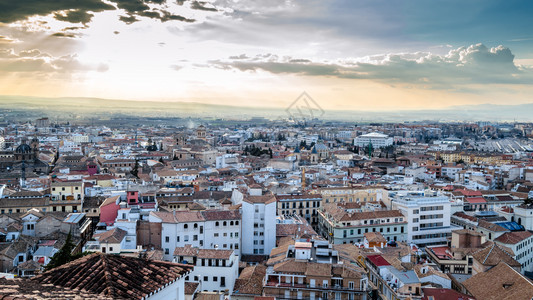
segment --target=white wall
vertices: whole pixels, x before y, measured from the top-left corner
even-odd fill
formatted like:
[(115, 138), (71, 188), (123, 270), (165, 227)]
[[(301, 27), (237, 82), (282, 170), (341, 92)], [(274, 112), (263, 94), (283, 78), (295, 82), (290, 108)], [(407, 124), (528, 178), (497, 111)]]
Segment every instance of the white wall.
[(153, 300), (185, 300), (185, 283), (184, 275), (173, 283), (162, 289), (158, 292), (152, 295), (147, 297), (146, 299)]

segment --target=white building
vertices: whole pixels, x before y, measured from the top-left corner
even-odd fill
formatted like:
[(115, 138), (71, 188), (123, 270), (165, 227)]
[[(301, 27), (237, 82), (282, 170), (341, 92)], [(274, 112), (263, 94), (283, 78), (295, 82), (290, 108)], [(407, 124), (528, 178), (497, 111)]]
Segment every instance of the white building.
[(237, 255), (240, 255), (241, 247), (241, 214), (235, 210), (208, 210), (206, 211), (195, 211), (151, 212), (149, 216), (149, 222), (158, 223), (162, 223), (161, 236), (161, 246), (164, 252), (164, 259), (168, 261), (172, 261), (174, 249), (188, 245), (202, 249), (211, 249), (234, 250)]
[(275, 247), (276, 237), (276, 197), (273, 195), (251, 196), (245, 195), (242, 201), (242, 219), (243, 223), (242, 228), (243, 232), (242, 237), (242, 250), (243, 254), (254, 254), (269, 255), (271, 250)]
[(360, 147), (367, 147), (371, 143), (373, 148), (380, 148), (389, 146), (393, 144), (393, 138), (387, 135), (375, 132), (374, 133), (370, 133), (362, 135), (359, 136), (354, 139), (354, 145)]
[(194, 265), (194, 270), (186, 277), (186, 281), (199, 282), (201, 291), (215, 292), (220, 291), (228, 291), (230, 295), (233, 291), (235, 281), (238, 277), (239, 263), (239, 258), (233, 250), (201, 249), (187, 245), (184, 247), (177, 247), (174, 251), (174, 262), (190, 264)]
[(531, 246), (533, 243), (533, 234), (529, 231), (518, 231), (514, 232), (507, 232), (495, 239), (494, 242), (511, 250), (514, 255), (513, 258), (521, 264), (521, 269), (522, 273), (527, 272), (533, 271), (533, 253), (531, 250)]
[(447, 196), (439, 195), (432, 191), (422, 192), (416, 192), (400, 191), (390, 195), (392, 202), (392, 209), (399, 209), (407, 219), (408, 223), (408, 227), (407, 231), (408, 235), (407, 241), (422, 246), (447, 244), (447, 237), (451, 236), (451, 231), (457, 229), (463, 229), (450, 224), (451, 201)]

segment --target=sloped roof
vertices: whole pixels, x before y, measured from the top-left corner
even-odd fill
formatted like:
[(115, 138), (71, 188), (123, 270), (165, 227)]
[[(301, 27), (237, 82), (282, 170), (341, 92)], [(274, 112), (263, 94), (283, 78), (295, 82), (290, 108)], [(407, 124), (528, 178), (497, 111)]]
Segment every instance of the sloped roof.
[(525, 277), (512, 268), (504, 262), (500, 262), (498, 265), (485, 272), (476, 274), (462, 283), (465, 288), (477, 299), (490, 300), (508, 300), (529, 299), (533, 298), (533, 284)]
[(521, 267), (521, 264), (514, 259), (505, 251), (496, 244), (497, 243), (490, 242), (488, 246), (482, 249), (475, 252), (472, 256), (476, 260), (481, 264), (485, 266), (494, 266), (498, 265), (498, 263), (502, 261), (506, 263), (512, 267)]
[(244, 294), (261, 295), (263, 288), (263, 279), (266, 273), (266, 268), (264, 265), (248, 266), (242, 271), (238, 279), (236, 279), (234, 287), (234, 294)]
[(112, 229), (107, 231), (99, 234), (95, 234), (94, 237), (97, 238), (100, 243), (110, 243), (114, 244), (121, 243), (127, 233), (125, 230), (118, 228), (114, 228)]
[(111, 300), (114, 298), (80, 290), (73, 290), (69, 288), (62, 287), (49, 284), (42, 284), (33, 280), (17, 278), (13, 279), (0, 278), (0, 299), (48, 299), (61, 300), (82, 299), (105, 300)]
[(31, 279), (44, 284), (49, 284), (110, 297), (116, 299), (140, 299), (173, 282), (192, 270), (193, 266), (167, 262), (146, 260), (137, 258), (98, 253), (94, 253), (48, 271)]

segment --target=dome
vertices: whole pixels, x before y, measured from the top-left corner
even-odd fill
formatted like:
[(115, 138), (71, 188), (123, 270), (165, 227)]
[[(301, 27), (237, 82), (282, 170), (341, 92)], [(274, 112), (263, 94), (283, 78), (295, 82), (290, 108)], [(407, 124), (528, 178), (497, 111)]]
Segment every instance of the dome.
[(315, 145), (315, 147), (317, 151), (321, 151), (328, 150), (328, 147), (322, 143), (317, 143), (319, 144)]
[(25, 143), (20, 145), (16, 148), (15, 152), (18, 153), (31, 153), (31, 147)]

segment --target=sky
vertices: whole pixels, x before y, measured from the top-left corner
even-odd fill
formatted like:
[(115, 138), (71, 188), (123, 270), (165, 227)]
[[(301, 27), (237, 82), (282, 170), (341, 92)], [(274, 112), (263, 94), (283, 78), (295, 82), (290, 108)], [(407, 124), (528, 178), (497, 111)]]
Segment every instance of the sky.
[(0, 0), (0, 95), (44, 97), (42, 101), (53, 101), (53, 97), (87, 97), (147, 101), (180, 101), (255, 107), (288, 107), (305, 90), (324, 110), (388, 110), (439, 109), (457, 105), (533, 103), (533, 1), (454, 0), (442, 1), (411, 0), (304, 0), (222, 0), (202, 1), (168, 0)]

